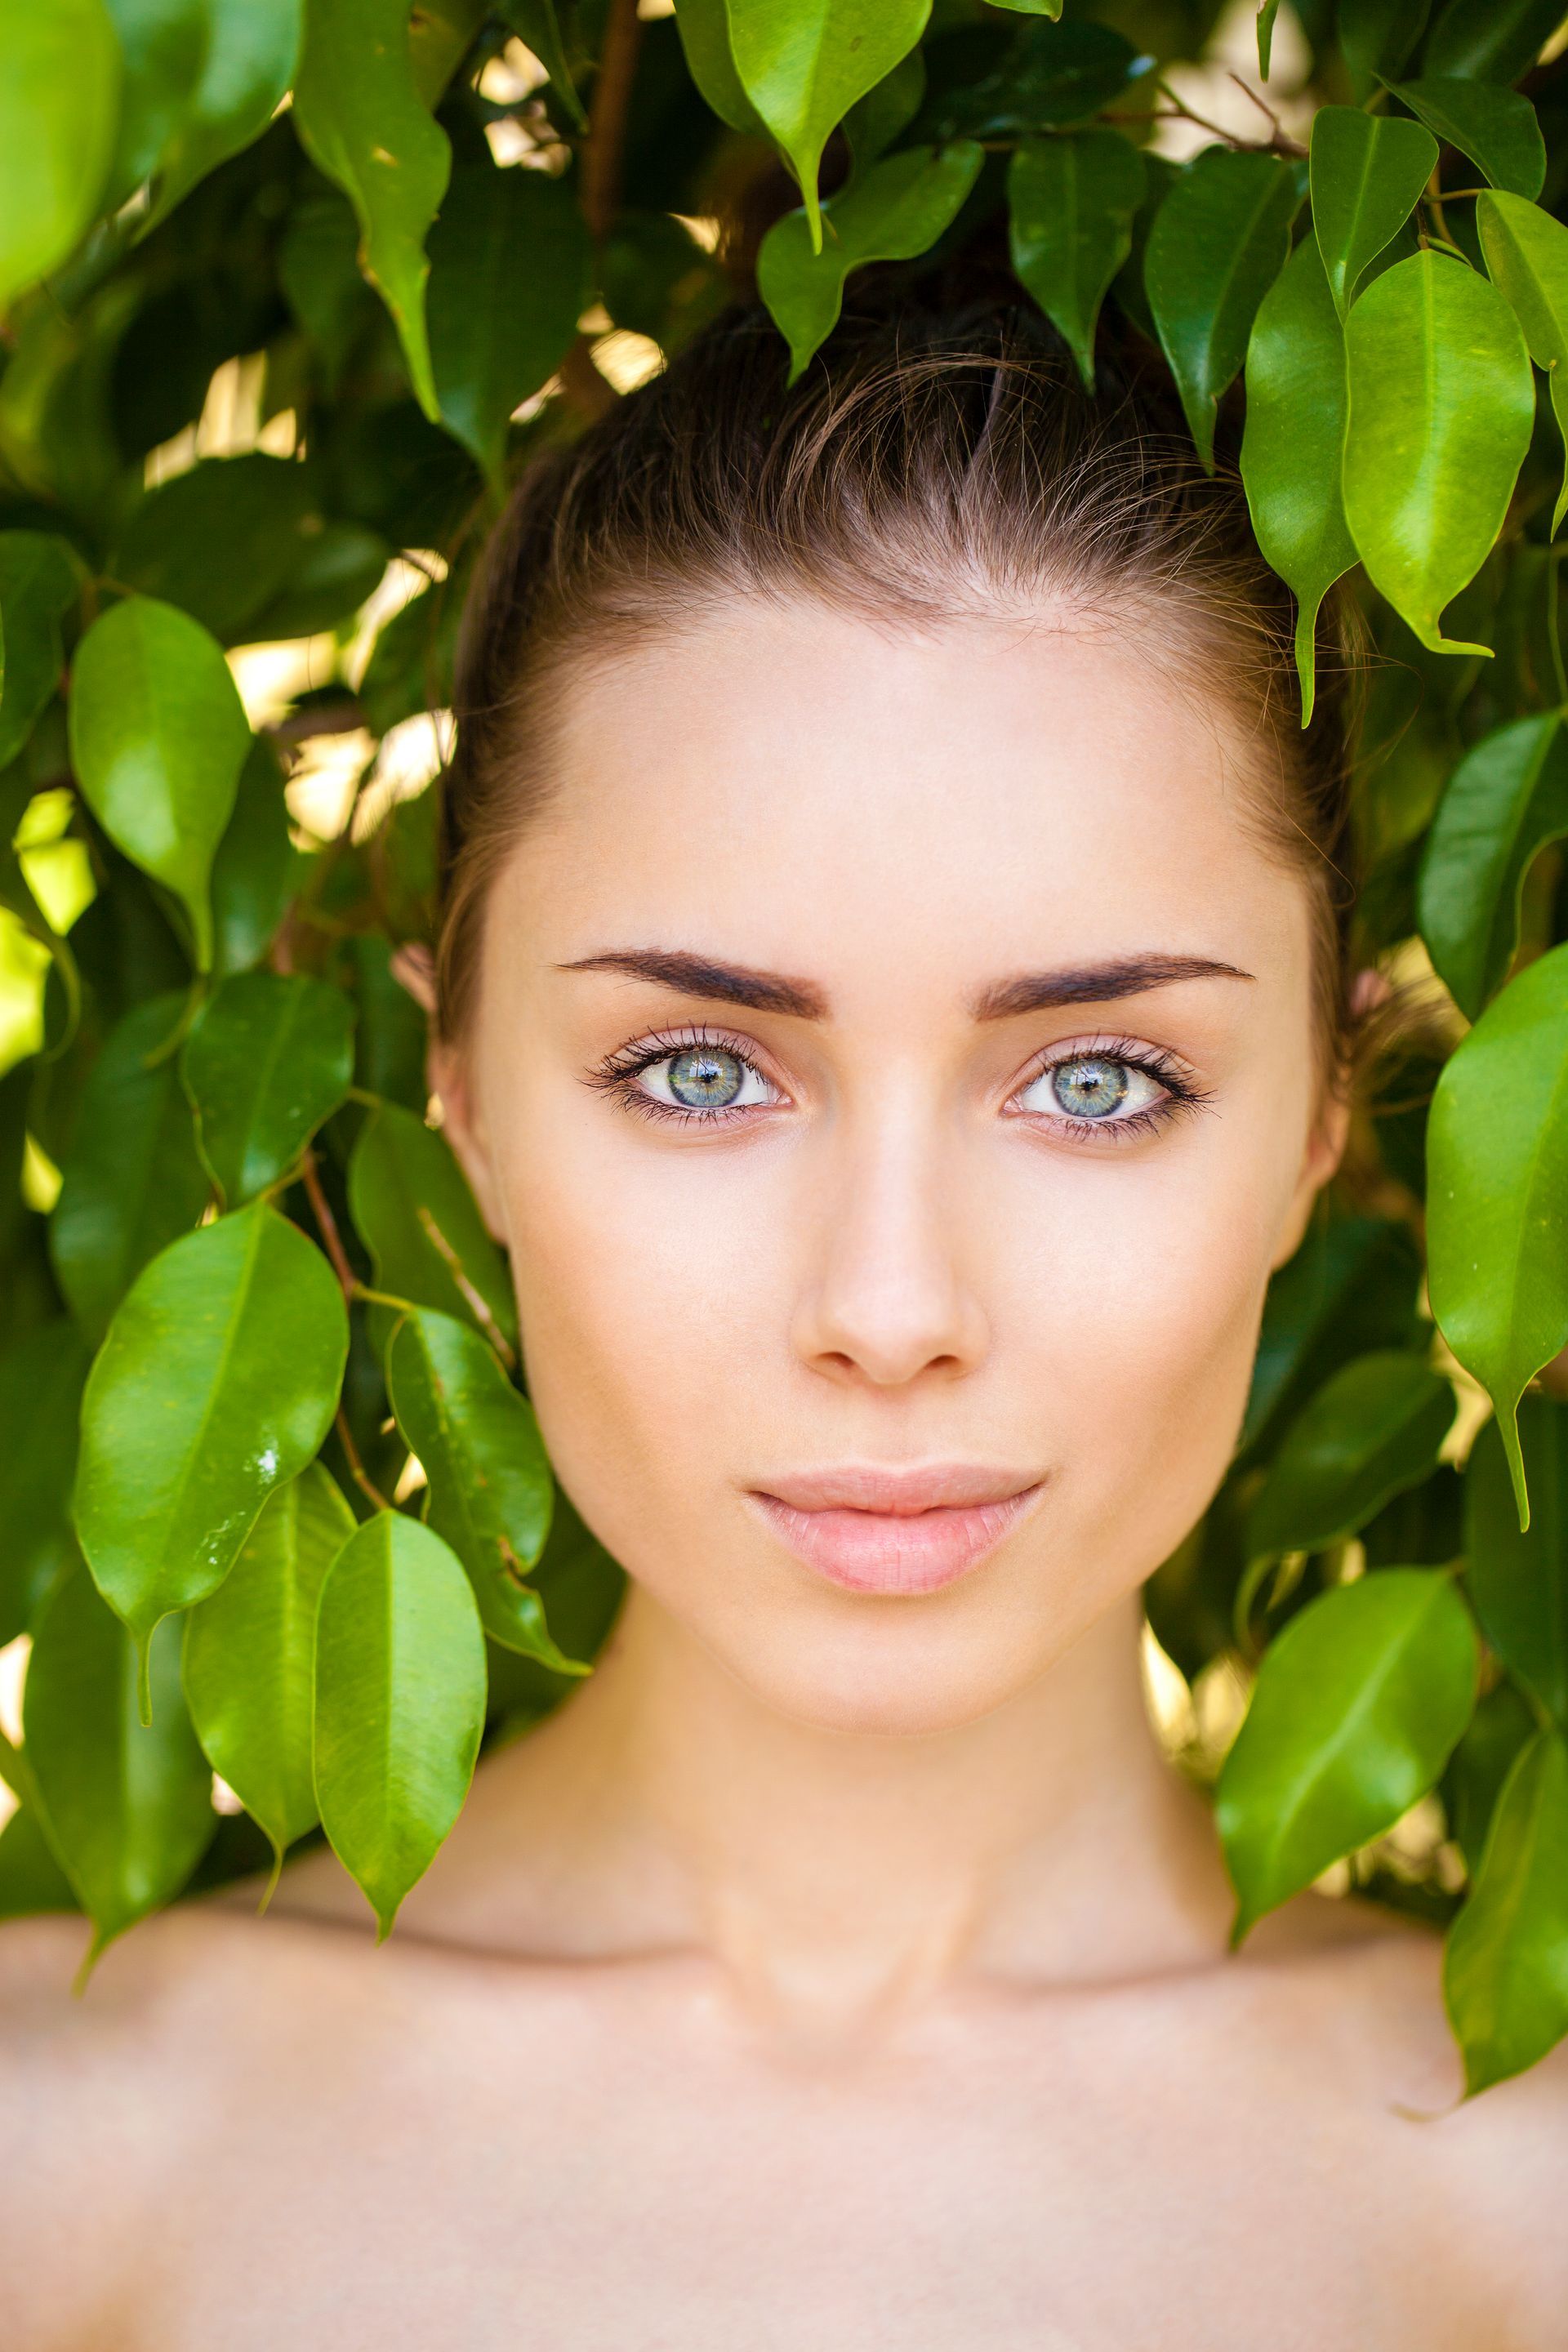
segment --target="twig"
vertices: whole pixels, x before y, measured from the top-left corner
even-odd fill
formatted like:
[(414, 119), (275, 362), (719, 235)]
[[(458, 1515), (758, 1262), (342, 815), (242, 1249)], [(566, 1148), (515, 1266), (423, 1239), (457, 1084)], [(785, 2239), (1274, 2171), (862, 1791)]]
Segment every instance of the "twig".
[(307, 1150), (300, 1163), (301, 1179), (329, 1259), (347, 1301), (353, 1302), (359, 1286), (342, 1244), (335, 1218), (320, 1181), (314, 1151)]
[(334, 1425), (345, 1455), (351, 1474), (360, 1489), (378, 1510), (390, 1510), (395, 1507), (374, 1483), (365, 1470), (351, 1432), (343, 1409), (340, 1403), (336, 1413)]
[(1438, 169), (1435, 167), (1425, 193), (1425, 201), (1432, 217), (1438, 239), (1454, 249), (1447, 230), (1443, 209), (1443, 197)]
[(1262, 112), (1270, 124), (1274, 136), (1274, 144), (1283, 152), (1288, 146), (1299, 153), (1302, 152), (1289, 137), (1276, 110), (1242, 76), (1231, 70), (1229, 78), (1235, 84)]
[(624, 142), (642, 27), (636, 0), (612, 0), (589, 109), (589, 130), (582, 158), (582, 210), (595, 245), (604, 244), (619, 207)]
[(466, 1272), (460, 1258), (425, 1203), (416, 1204), (417, 1220), (446, 1265), (455, 1283), (509, 1371), (516, 1367), (516, 1353), (497, 1325), (488, 1305)]
[(350, 733), (367, 726), (366, 713), (357, 698), (350, 697), (328, 703), (303, 706), (263, 730), (274, 743), (295, 743), (318, 735)]
[(564, 392), (587, 422), (593, 423), (615, 407), (620, 395), (599, 371), (593, 358), (589, 339), (579, 333), (562, 361), (559, 372)]

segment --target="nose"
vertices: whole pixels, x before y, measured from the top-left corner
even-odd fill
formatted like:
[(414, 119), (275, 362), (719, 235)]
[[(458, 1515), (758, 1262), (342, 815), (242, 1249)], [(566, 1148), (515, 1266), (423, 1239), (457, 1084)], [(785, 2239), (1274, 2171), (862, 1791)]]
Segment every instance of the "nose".
[(832, 1379), (882, 1389), (901, 1387), (928, 1376), (954, 1379), (975, 1368), (989, 1346), (989, 1320), (962, 1260), (965, 1222), (956, 1194), (952, 1149), (936, 1114), (913, 1101), (866, 1109), (834, 1137), (837, 1164), (824, 1182), (820, 1169), (815, 1263), (797, 1308), (792, 1339), (800, 1360)]

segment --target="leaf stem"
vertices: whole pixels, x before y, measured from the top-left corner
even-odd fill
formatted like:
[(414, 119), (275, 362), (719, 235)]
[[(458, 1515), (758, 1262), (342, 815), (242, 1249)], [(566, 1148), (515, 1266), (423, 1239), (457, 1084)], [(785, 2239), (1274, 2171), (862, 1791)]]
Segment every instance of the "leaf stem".
[(307, 1149), (300, 1162), (300, 1177), (327, 1255), (347, 1302), (352, 1302), (358, 1288), (358, 1282), (344, 1248), (335, 1217), (320, 1181), (314, 1152)]
[(589, 110), (589, 129), (581, 161), (581, 202), (583, 214), (596, 246), (602, 246), (613, 225), (620, 205), (623, 152), (641, 33), (637, 0), (611, 0)]
[(353, 1480), (377, 1510), (390, 1510), (395, 1507), (371, 1479), (363, 1465), (341, 1402), (335, 1415), (334, 1425)]
[(485, 1300), (466, 1273), (459, 1256), (442, 1231), (426, 1205), (422, 1202), (416, 1204), (416, 1218), (446, 1264), (453, 1280), (479, 1323), (491, 1346), (509, 1371), (516, 1369), (517, 1359), (515, 1351), (499, 1328)]

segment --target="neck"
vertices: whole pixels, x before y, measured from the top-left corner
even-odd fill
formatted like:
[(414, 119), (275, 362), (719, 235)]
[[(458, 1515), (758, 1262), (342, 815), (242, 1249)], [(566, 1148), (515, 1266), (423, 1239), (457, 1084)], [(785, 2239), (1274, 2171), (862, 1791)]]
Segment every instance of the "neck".
[(538, 1925), (511, 1908), (502, 1855), (524, 1837), (545, 1868), (521, 1874), (545, 1895), (557, 1946), (568, 1902), (573, 1948), (604, 1952), (700, 1948), (717, 1960), (751, 2008), (819, 2026), (910, 2007), (967, 1979), (997, 1982), (1106, 1980), (1192, 1964), (1223, 1948), (1229, 1905), (1205, 1807), (1166, 1766), (1150, 1729), (1141, 1685), (1136, 1599), (1102, 1618), (1045, 1676), (980, 1721), (919, 1737), (847, 1733), (785, 1719), (746, 1689), (647, 1594), (637, 1587), (595, 1677), (548, 1725), (502, 1759), (475, 1790), (474, 1885), (492, 1890), (481, 1934), (536, 1943)]

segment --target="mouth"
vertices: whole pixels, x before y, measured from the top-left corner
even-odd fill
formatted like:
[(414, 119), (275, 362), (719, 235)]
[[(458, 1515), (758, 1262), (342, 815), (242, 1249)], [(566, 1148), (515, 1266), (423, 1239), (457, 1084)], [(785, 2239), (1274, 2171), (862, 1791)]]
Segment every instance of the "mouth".
[(1041, 1493), (1041, 1482), (1010, 1473), (964, 1465), (933, 1465), (889, 1469), (856, 1465), (803, 1474), (749, 1490), (751, 1499), (795, 1556), (825, 1579), (852, 1592), (918, 1596), (942, 1589), (980, 1566), (1014, 1528)]

